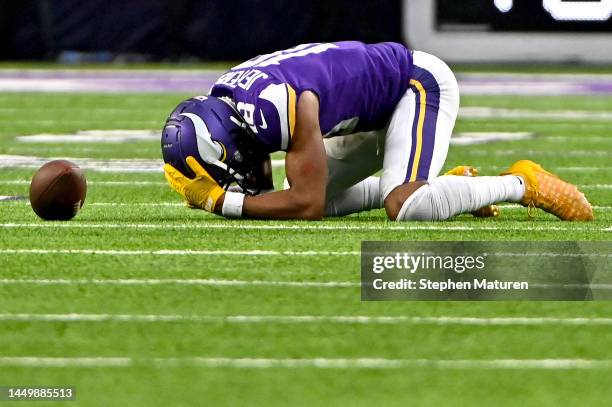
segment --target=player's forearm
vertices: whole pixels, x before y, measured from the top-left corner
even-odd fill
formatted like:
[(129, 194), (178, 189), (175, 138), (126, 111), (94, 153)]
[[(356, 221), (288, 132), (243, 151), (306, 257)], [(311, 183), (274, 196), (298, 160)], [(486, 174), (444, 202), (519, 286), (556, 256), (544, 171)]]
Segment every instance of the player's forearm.
[[(271, 219), (284, 220), (288, 219), (307, 220), (318, 220), (322, 218), (324, 214), (324, 208), (325, 198), (320, 196), (305, 194), (298, 194), (289, 189), (289, 190), (278, 191), (255, 196), (246, 196), (242, 208), (242, 217), (261, 219)], [(222, 215), (222, 208), (224, 203), (225, 195), (216, 202), (215, 213)]]

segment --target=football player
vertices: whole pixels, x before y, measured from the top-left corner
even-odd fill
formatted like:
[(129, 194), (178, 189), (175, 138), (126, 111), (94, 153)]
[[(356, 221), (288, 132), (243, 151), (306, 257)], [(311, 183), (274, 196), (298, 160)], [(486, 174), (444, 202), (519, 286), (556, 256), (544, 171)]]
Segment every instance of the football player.
[[(499, 202), (518, 202), (525, 206), (541, 208), (565, 220), (592, 220), (592, 207), (577, 187), (563, 181), (531, 161), (518, 161), (500, 176), (466, 177), (471, 168), (458, 168), (447, 175), (439, 176), (445, 161), (459, 105), (458, 85), (452, 72), (442, 60), (423, 52), (412, 51), (397, 43), (367, 44), (351, 41), (347, 42), (305, 44), (289, 49), (255, 57), (233, 68), (218, 79), (207, 96), (194, 97), (182, 103), (170, 114), (162, 133), (162, 147), (165, 175), (170, 184), (190, 205), (227, 217), (244, 217), (266, 219), (317, 219), (384, 207), (389, 218), (398, 221), (423, 220), (427, 221), (444, 220), (461, 213), (472, 212)], [(285, 166), (288, 188), (272, 192), (269, 153), (286, 151)], [(371, 176), (381, 169), (380, 177)]]

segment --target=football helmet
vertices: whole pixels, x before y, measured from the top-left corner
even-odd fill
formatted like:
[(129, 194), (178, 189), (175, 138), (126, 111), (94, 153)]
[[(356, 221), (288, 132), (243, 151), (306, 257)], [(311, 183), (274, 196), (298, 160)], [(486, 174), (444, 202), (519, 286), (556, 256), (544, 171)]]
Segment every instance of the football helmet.
[(180, 103), (170, 114), (162, 130), (161, 145), (164, 162), (171, 165), (190, 179), (196, 176), (186, 163), (186, 158), (191, 155), (200, 163), (221, 187), (227, 190), (229, 186), (235, 183), (246, 193), (254, 195), (260, 192), (257, 186), (259, 170), (269, 157), (262, 144), (242, 117), (235, 108), (231, 100), (209, 96), (197, 96)]

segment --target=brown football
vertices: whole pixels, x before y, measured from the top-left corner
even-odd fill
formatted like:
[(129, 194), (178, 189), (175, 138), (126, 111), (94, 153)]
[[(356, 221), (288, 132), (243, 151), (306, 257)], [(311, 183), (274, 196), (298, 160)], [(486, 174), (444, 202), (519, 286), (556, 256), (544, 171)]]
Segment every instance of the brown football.
[(29, 197), (31, 205), (35, 213), (41, 218), (47, 220), (69, 220), (73, 218), (83, 205), (86, 196), (87, 186), (85, 177), (81, 169), (75, 164), (66, 160), (55, 160), (45, 164), (35, 173), (30, 185)]

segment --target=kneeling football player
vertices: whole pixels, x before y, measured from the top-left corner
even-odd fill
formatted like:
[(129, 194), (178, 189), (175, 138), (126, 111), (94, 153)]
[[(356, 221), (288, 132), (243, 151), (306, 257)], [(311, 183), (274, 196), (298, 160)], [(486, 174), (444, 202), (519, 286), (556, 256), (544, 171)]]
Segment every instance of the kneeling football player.
[[(518, 161), (500, 176), (468, 177), (469, 169), (460, 168), (446, 175), (438, 176), (445, 162), (459, 105), (459, 92), (454, 74), (442, 60), (423, 52), (412, 51), (397, 43), (365, 44), (357, 42), (307, 44), (256, 57), (235, 67), (220, 77), (206, 96), (194, 97), (182, 103), (170, 114), (162, 133), (162, 149), (168, 183), (192, 206), (225, 216), (267, 219), (317, 219), (383, 207), (391, 220), (444, 220), (461, 213), (474, 212), (498, 202), (514, 202), (543, 209), (565, 220), (593, 220), (592, 207), (581, 192), (529, 160)], [(269, 153), (286, 151), (285, 166), (288, 188), (273, 192)], [(381, 169), (381, 177), (371, 176)]]

